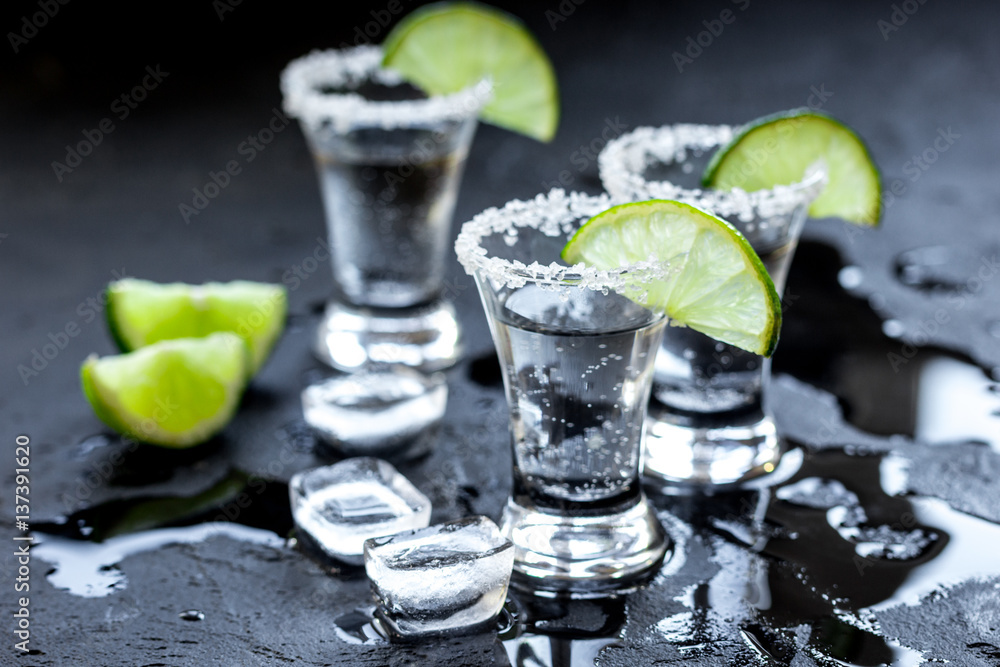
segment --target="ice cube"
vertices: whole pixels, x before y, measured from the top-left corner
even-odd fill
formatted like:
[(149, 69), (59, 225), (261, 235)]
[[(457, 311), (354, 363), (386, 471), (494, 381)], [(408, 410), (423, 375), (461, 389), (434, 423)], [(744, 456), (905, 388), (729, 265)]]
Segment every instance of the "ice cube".
[(376, 614), (391, 638), (404, 639), (427, 634), (459, 633), (477, 630), (487, 625), (502, 610), (514, 560), (513, 544), (501, 534), (496, 524), (486, 517), (475, 516), (418, 530), (367, 540), (365, 544), (365, 567), (378, 603)]
[(305, 533), (328, 556), (353, 565), (362, 565), (365, 539), (428, 526), (431, 509), (430, 501), (388, 462), (370, 457), (359, 457), (298, 473), (290, 479), (289, 488), (293, 517), (299, 530)]
[(335, 456), (374, 456), (404, 460), (426, 453), (433, 441), (445, 411), (447, 400), (447, 386), (443, 373), (426, 375), (403, 366), (363, 371), (355, 374), (334, 377), (306, 388), (301, 395), (304, 418)]

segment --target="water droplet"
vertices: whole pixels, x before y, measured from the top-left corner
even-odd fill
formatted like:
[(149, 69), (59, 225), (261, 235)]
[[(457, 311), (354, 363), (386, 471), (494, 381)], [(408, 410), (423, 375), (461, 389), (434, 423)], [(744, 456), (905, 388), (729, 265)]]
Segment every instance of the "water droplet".
[(891, 338), (900, 338), (905, 332), (905, 327), (901, 321), (894, 319), (888, 319), (882, 323), (882, 330), (885, 335)]
[(205, 615), (202, 611), (195, 609), (191, 609), (180, 612), (179, 616), (182, 620), (194, 622), (204, 620)]
[(83, 459), (91, 452), (99, 448), (107, 446), (111, 444), (111, 439), (103, 434), (96, 434), (83, 438), (77, 445), (77, 450), (75, 458), (79, 459)]
[(854, 290), (861, 286), (864, 277), (863, 272), (860, 267), (854, 266), (844, 266), (838, 273), (837, 279), (840, 285), (846, 290)]
[(946, 246), (927, 246), (906, 251), (897, 255), (895, 263), (896, 276), (902, 284), (917, 289), (927, 291), (951, 291), (962, 288), (975, 270), (978, 260), (971, 250)]

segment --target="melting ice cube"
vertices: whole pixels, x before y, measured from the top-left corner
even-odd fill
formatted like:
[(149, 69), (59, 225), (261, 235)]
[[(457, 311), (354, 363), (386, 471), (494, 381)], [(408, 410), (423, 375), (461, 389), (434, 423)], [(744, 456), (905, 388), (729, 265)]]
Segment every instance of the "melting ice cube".
[(428, 526), (431, 508), (430, 501), (388, 462), (370, 457), (360, 457), (298, 473), (291, 478), (289, 489), (293, 516), (299, 530), (307, 534), (326, 555), (354, 565), (362, 565), (365, 539)]
[(376, 614), (391, 637), (399, 639), (422, 635), (475, 630), (490, 622), (502, 609), (513, 566), (514, 551), (512, 542), (504, 537), (489, 518), (477, 516), (391, 536), (370, 539), (365, 544), (365, 567), (379, 606)]
[(373, 456), (403, 459), (419, 456), (428, 450), (444, 414), (447, 401), (447, 385), (442, 374), (425, 375), (404, 366), (364, 371), (355, 374), (334, 377), (306, 388), (301, 395), (304, 419), (336, 456)]

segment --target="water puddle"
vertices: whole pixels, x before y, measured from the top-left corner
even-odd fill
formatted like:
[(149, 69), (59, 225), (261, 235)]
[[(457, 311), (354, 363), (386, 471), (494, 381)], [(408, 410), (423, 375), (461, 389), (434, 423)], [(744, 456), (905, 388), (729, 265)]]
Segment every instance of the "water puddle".
[[(884, 611), (913, 605), (972, 580), (1000, 580), (1000, 561), (996, 557), (996, 545), (1000, 543), (1000, 525), (954, 510), (942, 499), (894, 494), (905, 486), (905, 461), (899, 456), (851, 455), (839, 450), (806, 453), (799, 472), (775, 488), (695, 499), (661, 498), (711, 546), (709, 561), (718, 567), (716, 574), (684, 588), (674, 599), (684, 608), (656, 621), (656, 632), (686, 657), (708, 659), (723, 645), (731, 647), (720, 655), (732, 656), (731, 648), (740, 643), (758, 656), (776, 664), (788, 664), (797, 653), (809, 654), (822, 664), (865, 665), (920, 665), (928, 659), (903, 641), (882, 636), (877, 619)], [(919, 618), (914, 619), (914, 637), (919, 637)]]
[[(932, 347), (914, 345), (906, 340), (926, 337), (926, 332), (909, 332), (899, 320), (883, 320), (867, 302), (846, 292), (864, 280), (855, 267), (842, 267), (836, 251), (819, 243), (801, 243), (790, 273), (791, 304), (786, 313), (782, 340), (773, 362), (773, 373), (786, 373), (838, 397), (847, 423), (875, 435), (902, 435), (933, 445), (966, 442), (986, 443), (1000, 453), (1000, 392), (993, 374), (962, 355)], [(954, 271), (976, 258), (958, 258), (954, 249), (939, 247), (914, 250), (899, 256), (914, 282), (919, 272), (921, 284), (930, 289), (943, 289), (945, 271)], [(930, 267), (934, 267), (936, 282), (927, 277)]]
[(563, 598), (533, 598), (522, 596), (513, 604), (515, 621), (509, 631), (499, 634), (511, 665), (530, 667), (569, 667), (579, 665), (594, 665), (601, 650), (620, 642), (619, 634), (626, 618), (626, 597), (597, 600), (571, 600)]
[(46, 577), (54, 587), (82, 597), (103, 597), (126, 588), (128, 579), (126, 573), (119, 569), (119, 563), (125, 558), (174, 544), (188, 544), (202, 542), (217, 536), (223, 536), (236, 540), (278, 548), (284, 546), (285, 540), (268, 531), (230, 523), (222, 523), (173, 528), (157, 529), (113, 538), (101, 543), (84, 542), (50, 535), (36, 535), (32, 555), (52, 566)]
[(103, 597), (126, 588), (128, 578), (118, 566), (125, 558), (173, 544), (189, 544), (201, 542), (217, 536), (278, 548), (282, 547), (291, 528), (291, 519), (286, 485), (236, 471), (232, 471), (209, 489), (192, 496), (145, 497), (111, 501), (78, 511), (57, 523), (40, 523), (33, 526), (34, 545), (31, 554), (52, 566), (46, 577), (54, 587), (85, 597)]

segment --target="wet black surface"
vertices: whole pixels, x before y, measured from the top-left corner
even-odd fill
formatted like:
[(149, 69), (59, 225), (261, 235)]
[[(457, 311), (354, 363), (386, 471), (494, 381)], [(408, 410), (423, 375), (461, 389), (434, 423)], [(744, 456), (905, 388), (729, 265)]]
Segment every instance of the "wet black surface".
[[(9, 453), (20, 433), (30, 438), (31, 524), (40, 533), (30, 564), (30, 654), (14, 648), (16, 557), (3, 556), (5, 637), (0, 663), (20, 665), (218, 664), (397, 665), (835, 665), (1000, 665), (1000, 294), (995, 155), (1000, 151), (1000, 49), (991, 31), (1000, 17), (992, 3), (689, 3), (552, 3), (515, 6), (555, 60), (563, 98), (563, 121), (554, 143), (545, 146), (489, 126), (477, 132), (455, 222), (514, 197), (529, 197), (557, 183), (592, 192), (598, 187), (594, 154), (609, 136), (640, 125), (682, 121), (739, 122), (781, 109), (814, 104), (847, 121), (867, 139), (886, 180), (884, 225), (863, 231), (834, 220), (810, 221), (792, 267), (771, 395), (779, 428), (792, 442), (791, 470), (769, 487), (700, 498), (656, 497), (654, 501), (678, 548), (649, 587), (608, 602), (510, 599), (511, 627), (399, 648), (364, 630), (373, 604), (362, 572), (325, 563), (304, 542), (291, 543), (286, 481), (296, 472), (321, 463), (297, 400), (302, 386), (330, 374), (308, 354), (309, 339), (330, 286), (328, 267), (306, 268), (325, 232), (313, 167), (298, 128), (284, 127), (249, 158), (244, 141), (268, 127), (280, 102), (277, 74), (287, 61), (313, 48), (339, 45), (392, 3), (322, 10), (247, 3), (150, 10), (70, 3), (4, 57), (0, 245), (0, 353), (7, 378), (0, 401)], [(103, 430), (80, 393), (77, 372), (87, 354), (115, 352), (102, 320), (101, 289), (122, 274), (162, 281), (253, 279), (287, 283), (290, 293), (290, 325), (229, 426), (210, 444), (173, 453), (126, 443)], [(480, 513), (497, 519), (510, 487), (505, 404), (485, 320), (473, 284), (452, 261), (445, 286), (467, 331), (467, 360), (448, 372), (452, 399), (434, 452), (399, 468), (432, 500), (434, 523)], [(200, 213), (186, 221), (178, 211), (231, 159), (242, 169)], [(115, 102), (157, 65), (169, 74), (123, 119)], [(104, 118), (116, 126), (70, 172), (54, 169)], [(1, 472), (0, 528), (14, 538), (14, 456)], [(40, 8), (31, 2), (8, 6), (4, 26), (16, 33)], [(717, 35), (701, 36), (726, 9), (736, 18)]]

